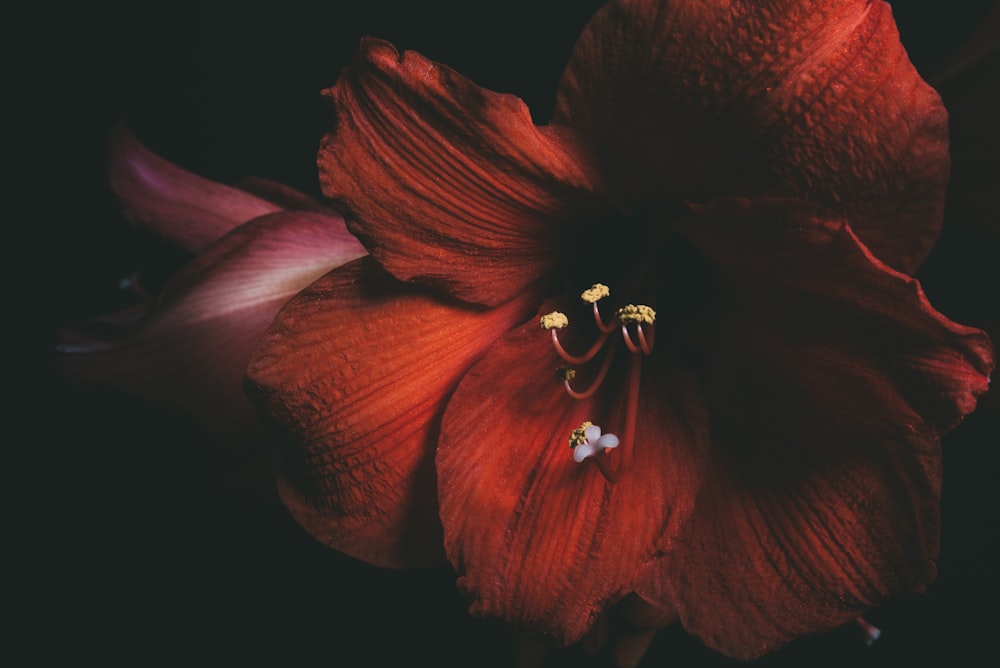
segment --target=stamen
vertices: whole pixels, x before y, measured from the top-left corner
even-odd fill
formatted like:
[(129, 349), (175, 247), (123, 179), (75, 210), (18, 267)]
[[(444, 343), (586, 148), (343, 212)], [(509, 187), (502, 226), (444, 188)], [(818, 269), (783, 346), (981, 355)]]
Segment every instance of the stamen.
[[(580, 298), (587, 303), (592, 303), (595, 321), (600, 331), (596, 341), (582, 356), (571, 355), (563, 348), (556, 330), (568, 327), (568, 318), (560, 312), (553, 312), (540, 317), (540, 327), (551, 330), (553, 344), (558, 354), (569, 364), (583, 364), (593, 359), (601, 349), (614, 329), (620, 326), (624, 343), (631, 352), (627, 377), (627, 392), (622, 439), (614, 434), (601, 434), (601, 428), (587, 421), (570, 433), (569, 444), (574, 452), (574, 460), (579, 462), (592, 457), (603, 476), (611, 483), (615, 483), (633, 466), (633, 449), (638, 412), (642, 357), (652, 353), (655, 331), (652, 327), (657, 313), (647, 305), (628, 304), (617, 310), (611, 323), (604, 323), (596, 303), (610, 294), (608, 287), (598, 283), (582, 293)], [(575, 399), (585, 399), (593, 395), (607, 377), (619, 342), (615, 339), (611, 343), (590, 386), (582, 391), (575, 390), (569, 382), (576, 377), (576, 371), (568, 365), (559, 366), (556, 377), (563, 382), (566, 392)], [(608, 458), (595, 456), (608, 450), (621, 447), (620, 454)], [(644, 325), (650, 328), (647, 335)]]
[(594, 283), (590, 289), (584, 291), (581, 295), (581, 301), (592, 304), (592, 310), (597, 327), (604, 333), (610, 333), (616, 326), (616, 322), (608, 323), (604, 322), (599, 309), (597, 302), (610, 295), (610, 290), (606, 285), (599, 283)]
[[(616, 311), (616, 319), (621, 326), (622, 335), (629, 350), (633, 353), (642, 352), (647, 355), (651, 354), (652, 348), (652, 331), (648, 340), (647, 340), (641, 324), (654, 325), (656, 313), (651, 307), (644, 305), (627, 304)], [(634, 324), (639, 343), (635, 342), (628, 330), (628, 324)]]

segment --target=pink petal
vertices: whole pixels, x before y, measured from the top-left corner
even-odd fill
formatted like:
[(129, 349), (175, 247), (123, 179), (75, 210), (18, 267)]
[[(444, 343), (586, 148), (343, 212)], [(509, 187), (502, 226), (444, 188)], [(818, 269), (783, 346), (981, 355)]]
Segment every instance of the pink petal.
[(180, 168), (156, 155), (140, 143), (133, 134), (120, 125), (112, 133), (110, 143), (110, 188), (120, 200), (126, 217), (158, 234), (183, 249), (196, 254), (239, 225), (257, 217), (281, 210), (280, 206), (240, 190), (210, 181)]
[(159, 302), (141, 318), (126, 318), (124, 332), (117, 336), (86, 336), (83, 332), (64, 333), (61, 360), (70, 374), (83, 382), (107, 384), (177, 408), (227, 435), (255, 422), (252, 406), (243, 394), (241, 384), (251, 351), (282, 304), (331, 268), (365, 254), (357, 240), (347, 232), (342, 218), (311, 213), (282, 212), (260, 217), (223, 236), (167, 284)]

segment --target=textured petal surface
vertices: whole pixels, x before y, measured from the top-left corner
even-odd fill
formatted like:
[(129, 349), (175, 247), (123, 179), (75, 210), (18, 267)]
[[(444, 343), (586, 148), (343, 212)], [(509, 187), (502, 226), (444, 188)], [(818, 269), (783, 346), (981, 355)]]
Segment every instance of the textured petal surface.
[(911, 274), (928, 253), (940, 230), (948, 168), (947, 116), (937, 94), (917, 75), (900, 43), (888, 4), (877, 0), (744, 1), (734, 0), (619, 0), (604, 7), (581, 36), (560, 87), (555, 122), (571, 125), (592, 139), (619, 191), (634, 197), (672, 193), (675, 197), (699, 201), (721, 195), (798, 194), (844, 212), (853, 228), (877, 256), (898, 269)]
[(248, 390), (260, 409), (278, 424), (288, 438), (281, 489), (283, 500), (299, 522), (317, 539), (350, 555), (378, 565), (398, 567), (443, 562), (440, 527), (437, 515), (433, 455), (445, 402), (463, 374), (496, 338), (526, 317), (538, 304), (530, 294), (492, 309), (441, 301), (394, 279), (368, 257), (330, 273), (286, 304), (256, 350), (248, 371)]
[(599, 214), (586, 164), (569, 131), (558, 133), (533, 125), (528, 109), (518, 98), (481, 89), (446, 67), (410, 51), (400, 56), (390, 44), (370, 39), (363, 42), (357, 58), (328, 93), (335, 107), (334, 130), (323, 139), (318, 158), (322, 191), (348, 213), (351, 228), (382, 265), (400, 280), (416, 279), (436, 285), (463, 300), (497, 305), (548, 271), (559, 256), (555, 251), (572, 231), (571, 224)]
[(280, 210), (281, 206), (238, 189), (214, 182), (182, 169), (158, 156), (140, 143), (133, 134), (123, 127), (117, 126), (110, 137), (110, 188), (121, 201), (124, 215), (134, 222), (150, 229), (179, 247), (194, 253), (200, 252), (217, 239), (244, 222)]
[(916, 281), (879, 263), (843, 223), (825, 221), (821, 213), (787, 202), (740, 202), (703, 209), (703, 217), (681, 228), (721, 269), (728, 301), (714, 344), (709, 375), (712, 439), (711, 461), (693, 513), (669, 546), (658, 567), (683, 624), (710, 645), (730, 655), (745, 658), (761, 655), (798, 636), (839, 626), (888, 597), (918, 591), (934, 578), (939, 536), (940, 436), (973, 410), (994, 361), (985, 333), (952, 323), (931, 308)]
[(83, 331), (63, 333), (61, 361), (72, 375), (81, 381), (108, 384), (178, 408), (219, 430), (227, 433), (254, 422), (253, 407), (242, 392), (242, 379), (253, 348), (284, 302), (330, 269), (365, 254), (359, 242), (348, 233), (341, 217), (308, 213), (281, 212), (254, 219), (220, 239), (167, 283), (158, 303), (137, 319), (130, 310), (128, 318), (102, 319), (102, 323), (124, 326), (124, 334), (110, 337)]
[[(441, 513), (448, 556), (460, 574), (459, 586), (471, 597), (473, 614), (500, 617), (564, 644), (580, 639), (605, 608), (631, 592), (634, 574), (664, 536), (673, 533), (690, 510), (697, 487), (707, 431), (698, 386), (685, 374), (666, 375), (663, 368), (653, 367), (644, 374), (633, 466), (616, 485), (607, 482), (593, 462), (574, 463), (567, 439), (571, 431), (587, 419), (612, 432), (622, 423), (624, 396), (621, 368), (611, 373), (599, 391), (586, 400), (571, 399), (551, 374), (560, 363), (548, 335), (534, 320), (499, 342), (464, 378), (446, 410), (437, 460)], [(622, 445), (607, 458), (619, 456)]]

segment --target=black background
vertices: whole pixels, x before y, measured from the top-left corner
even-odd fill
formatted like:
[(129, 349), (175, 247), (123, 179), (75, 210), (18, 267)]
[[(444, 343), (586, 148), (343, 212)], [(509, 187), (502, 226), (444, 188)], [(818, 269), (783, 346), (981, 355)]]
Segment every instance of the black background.
[[(109, 390), (74, 387), (53, 370), (48, 356), (57, 326), (114, 309), (123, 302), (117, 280), (140, 269), (153, 279), (174, 270), (182, 258), (124, 222), (106, 188), (106, 140), (112, 126), (122, 120), (155, 152), (192, 171), (226, 183), (248, 175), (271, 177), (318, 196), (313, 156), (329, 115), (318, 91), (333, 84), (364, 34), (381, 37), (450, 65), (486, 88), (518, 94), (544, 123), (573, 40), (600, 1), (531, 3), (392, 2), (252, 5), (232, 3), (100, 4), (31, 17), (32, 32), (11, 63), (28, 85), (14, 106), (28, 117), (12, 133), (29, 144), (21, 172), (30, 186), (12, 197), (29, 205), (8, 227), (42, 234), (28, 242), (39, 260), (10, 283), (29, 306), (12, 305), (14, 330), (28, 332), (27, 348), (43, 360), (17, 390), (8, 470), (15, 526), (26, 531), (8, 550), (25, 558), (13, 579), (22, 634), (35, 656), (134, 665), (160, 662), (257, 663), (272, 665), (396, 665), (400, 650), (409, 662), (443, 665), (504, 665), (507, 636), (501, 625), (469, 619), (448, 571), (388, 572), (353, 561), (315, 543), (295, 525), (247, 465), (181, 418)], [(996, 598), (998, 421), (995, 414), (976, 414), (945, 440), (944, 527), (939, 579), (926, 594), (891, 601), (869, 616), (885, 633), (876, 646), (865, 648), (853, 628), (801, 640), (751, 666), (896, 665), (919, 660), (976, 666), (980, 653), (995, 654)], [(985, 295), (986, 256), (977, 237), (948, 231), (928, 264), (925, 288), (939, 308), (956, 319), (974, 314)], [(952, 3), (945, 14), (939, 4), (900, 2), (894, 12), (914, 63), (926, 74), (971, 32), (989, 2)], [(643, 665), (736, 666), (675, 628), (662, 632)], [(598, 665), (573, 648), (552, 656), (549, 666)], [(8, 250), (9, 266), (18, 266), (18, 241)]]

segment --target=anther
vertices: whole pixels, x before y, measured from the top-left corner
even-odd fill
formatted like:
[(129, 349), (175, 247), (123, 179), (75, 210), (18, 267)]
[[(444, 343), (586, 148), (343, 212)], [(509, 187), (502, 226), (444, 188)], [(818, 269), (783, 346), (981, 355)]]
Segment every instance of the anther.
[(551, 330), (564, 328), (568, 326), (569, 322), (566, 314), (556, 311), (540, 316), (540, 326), (542, 329)]
[(592, 287), (582, 293), (580, 298), (586, 303), (595, 303), (605, 297), (609, 296), (610, 292), (609, 288), (605, 285), (600, 283), (595, 283)]
[(555, 374), (558, 381), (563, 382), (567, 382), (571, 380), (576, 376), (576, 372), (574, 368), (568, 365), (561, 365), (556, 370)]
[(656, 313), (651, 307), (644, 305), (627, 304), (617, 310), (615, 316), (619, 324), (626, 325), (631, 323), (652, 325), (655, 321)]

